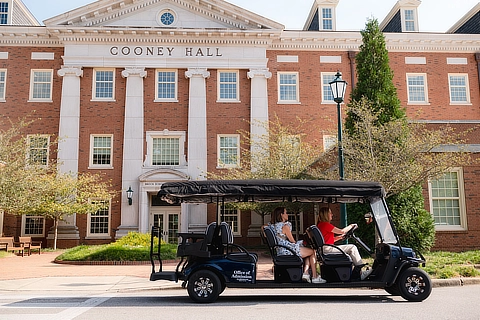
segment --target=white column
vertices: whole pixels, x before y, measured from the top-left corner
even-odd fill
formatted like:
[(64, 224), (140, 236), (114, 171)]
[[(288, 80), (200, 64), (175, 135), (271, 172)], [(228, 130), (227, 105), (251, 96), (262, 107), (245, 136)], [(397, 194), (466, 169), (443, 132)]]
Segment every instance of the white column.
[(205, 79), (209, 77), (210, 73), (204, 68), (190, 68), (186, 71), (185, 76), (190, 79), (189, 90), (189, 103), (188, 126), (188, 171), (191, 178), (195, 180), (201, 180), (205, 179), (205, 173), (207, 169), (207, 140), (206, 117), (206, 83)]
[(253, 140), (251, 146), (251, 152), (254, 153), (255, 149), (255, 140), (259, 140), (259, 137), (268, 134), (268, 126), (269, 114), (268, 103), (267, 80), (271, 78), (272, 74), (266, 69), (252, 69), (247, 73), (247, 77), (251, 80), (251, 110), (250, 121), (251, 125), (250, 130), (251, 136)]
[(80, 77), (84, 75), (81, 67), (69, 67), (63, 66), (58, 72), (59, 76), (63, 77), (62, 92), (60, 111), (59, 134), (60, 140), (58, 144), (58, 158), (60, 163), (59, 168), (60, 172), (65, 173), (67, 172), (78, 173), (79, 142), (80, 98)]
[[(76, 175), (78, 171), (79, 145), (80, 113), (80, 79), (83, 75), (82, 67), (72, 66), (62, 66), (62, 68), (57, 72), (59, 76), (63, 77), (61, 102), (60, 109), (59, 132), (58, 152), (57, 156), (59, 165), (58, 168), (59, 173), (71, 173)], [(79, 233), (76, 224), (76, 215), (68, 215), (64, 220), (59, 222), (58, 233), (58, 239), (79, 239)], [(48, 239), (54, 239), (53, 230), (49, 230)]]
[[(143, 162), (144, 128), (144, 91), (143, 78), (148, 75), (144, 68), (125, 68), (121, 75), (126, 78), (126, 92), (123, 148), (121, 210), (121, 224), (116, 234), (117, 238), (124, 236), (130, 231), (138, 231), (139, 227), (139, 214), (147, 216), (142, 219), (148, 219), (148, 211), (139, 213), (140, 204), (139, 199), (140, 188), (139, 177), (142, 173)], [(128, 204), (126, 192), (130, 186), (133, 191), (132, 205)]]
[[(207, 126), (206, 103), (206, 80), (211, 74), (204, 68), (189, 68), (185, 73), (186, 78), (190, 78), (189, 91), (188, 137), (188, 173), (192, 180), (204, 180), (207, 169)], [(206, 225), (207, 215), (207, 206), (204, 204), (188, 204), (182, 206), (182, 213), (184, 219), (188, 221), (188, 229), (193, 228), (199, 225)]]
[[(250, 130), (252, 142), (251, 145), (251, 153), (254, 154), (259, 145), (254, 142), (261, 140), (259, 139), (263, 136), (268, 135), (268, 128), (269, 114), (268, 103), (267, 80), (271, 78), (272, 74), (266, 69), (252, 69), (247, 73), (247, 77), (251, 79), (251, 101)], [(249, 227), (247, 236), (252, 237), (257, 237), (260, 232), (260, 228), (264, 223), (259, 214), (252, 212), (251, 215), (251, 223)]]

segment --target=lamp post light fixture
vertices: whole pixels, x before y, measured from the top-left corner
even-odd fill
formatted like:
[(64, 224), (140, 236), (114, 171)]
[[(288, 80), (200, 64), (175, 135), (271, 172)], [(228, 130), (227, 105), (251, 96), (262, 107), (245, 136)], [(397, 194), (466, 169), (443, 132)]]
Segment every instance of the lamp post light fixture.
[(135, 192), (131, 189), (130, 185), (129, 188), (126, 192), (129, 206), (130, 205), (132, 205), (132, 200), (133, 192)]
[[(333, 96), (334, 100), (337, 104), (338, 128), (338, 150), (339, 172), (340, 180), (344, 180), (344, 158), (343, 154), (342, 133), (341, 103), (344, 101), (344, 97), (347, 85), (347, 82), (341, 78), (342, 74), (338, 71), (336, 72), (334, 80), (329, 83)], [(347, 219), (346, 204), (341, 202), (340, 207), (340, 223), (343, 228), (347, 225)]]

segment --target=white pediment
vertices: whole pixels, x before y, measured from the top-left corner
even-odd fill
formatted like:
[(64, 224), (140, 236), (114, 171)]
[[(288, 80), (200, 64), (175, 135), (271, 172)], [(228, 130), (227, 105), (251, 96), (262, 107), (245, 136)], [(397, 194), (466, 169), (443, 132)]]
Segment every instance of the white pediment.
[(99, 0), (87, 5), (43, 21), (47, 27), (63, 26), (101, 28), (144, 28), (191, 29), (229, 29), (252, 30), (258, 29), (283, 30), (285, 26), (222, 0)]

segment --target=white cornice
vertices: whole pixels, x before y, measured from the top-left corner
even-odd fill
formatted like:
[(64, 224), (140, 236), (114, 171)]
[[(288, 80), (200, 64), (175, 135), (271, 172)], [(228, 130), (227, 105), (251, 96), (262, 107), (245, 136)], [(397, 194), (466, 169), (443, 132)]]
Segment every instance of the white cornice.
[[(388, 52), (441, 52), (474, 53), (480, 51), (480, 35), (467, 35), (434, 33), (384, 33)], [(280, 38), (274, 40), (270, 48), (272, 50), (304, 50), (327, 51), (358, 51), (362, 42), (362, 38), (360, 32), (313, 32), (303, 31), (299, 32), (289, 31), (283, 31)]]
[[(186, 30), (135, 28), (81, 28), (62, 26), (52, 29), (40, 27), (0, 26), (0, 46), (47, 46), (60, 47), (69, 44), (79, 44), (128, 43), (151, 44), (206, 45), (241, 46), (259, 46), (264, 47), (268, 50), (304, 50), (327, 51), (358, 51), (362, 41), (360, 32), (332, 32), (260, 30), (245, 31), (228, 29), (222, 30), (190, 29)], [(480, 34), (411, 33), (384, 33), (388, 51), (393, 52), (436, 52), (475, 53), (480, 52)]]
[(236, 30), (226, 29), (222, 30), (198, 29), (172, 29), (130, 28), (87, 28), (79, 27), (59, 26), (48, 30), (52, 35), (58, 38), (65, 43), (139, 43), (156, 44), (160, 43), (193, 44), (255, 45), (265, 46), (269, 46), (274, 39), (280, 36), (281, 31), (273, 30)]
[(57, 37), (52, 37), (49, 33), (46, 28), (41, 26), (37, 27), (33, 26), (0, 26), (0, 45), (5, 46), (55, 46), (53, 47), (64, 46)]

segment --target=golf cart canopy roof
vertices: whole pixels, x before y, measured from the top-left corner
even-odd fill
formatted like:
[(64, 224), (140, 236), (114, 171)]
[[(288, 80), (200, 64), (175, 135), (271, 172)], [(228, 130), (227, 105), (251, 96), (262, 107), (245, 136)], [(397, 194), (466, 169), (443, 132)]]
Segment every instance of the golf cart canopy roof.
[(204, 203), (227, 202), (318, 202), (329, 203), (370, 202), (375, 198), (385, 197), (385, 191), (381, 184), (373, 182), (317, 180), (279, 180), (267, 179), (265, 180), (213, 180), (170, 182), (162, 184), (158, 196), (163, 200), (173, 204), (178, 203)]

